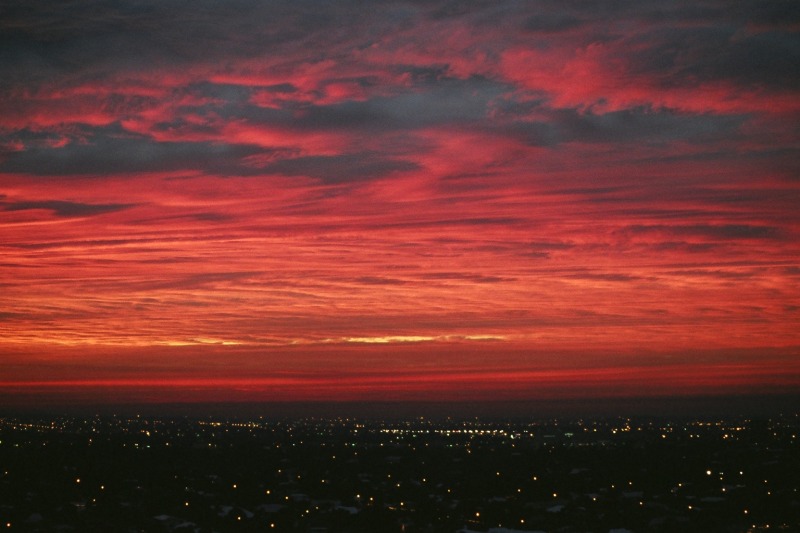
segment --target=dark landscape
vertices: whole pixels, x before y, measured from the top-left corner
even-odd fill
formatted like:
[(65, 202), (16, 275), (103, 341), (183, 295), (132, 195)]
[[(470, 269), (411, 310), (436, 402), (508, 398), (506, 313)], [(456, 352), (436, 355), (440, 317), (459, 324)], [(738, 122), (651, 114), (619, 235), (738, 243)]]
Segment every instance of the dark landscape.
[(338, 532), (376, 531), (465, 532), (561, 531), (566, 532), (709, 531), (797, 531), (800, 526), (800, 455), (799, 451), (800, 417), (795, 413), (767, 417), (733, 416), (650, 416), (581, 418), (396, 416), (270, 418), (266, 416), (137, 415), (119, 414), (45, 416), (41, 413), (0, 416), (0, 520), (9, 531), (261, 531)]

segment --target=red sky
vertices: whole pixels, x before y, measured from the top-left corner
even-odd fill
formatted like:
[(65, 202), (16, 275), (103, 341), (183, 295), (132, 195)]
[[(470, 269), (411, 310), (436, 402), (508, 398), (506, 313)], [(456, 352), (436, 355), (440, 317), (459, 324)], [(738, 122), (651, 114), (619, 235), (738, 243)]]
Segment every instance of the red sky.
[(800, 387), (800, 13), (796, 2), (600, 2), (591, 11), (570, 2), (175, 2), (88, 1), (75, 4), (43, 0), (0, 7), (0, 401), (88, 401), (536, 399), (790, 392)]

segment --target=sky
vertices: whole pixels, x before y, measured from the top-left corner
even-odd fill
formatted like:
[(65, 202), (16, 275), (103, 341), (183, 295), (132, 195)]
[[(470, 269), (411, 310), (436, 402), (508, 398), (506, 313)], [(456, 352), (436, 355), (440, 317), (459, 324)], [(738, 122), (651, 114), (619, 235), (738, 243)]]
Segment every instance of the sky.
[(760, 394), (800, 391), (800, 3), (789, 1), (362, 1), (213, 1), (11, 0), (0, 8), (0, 403), (263, 401), (464, 401)]

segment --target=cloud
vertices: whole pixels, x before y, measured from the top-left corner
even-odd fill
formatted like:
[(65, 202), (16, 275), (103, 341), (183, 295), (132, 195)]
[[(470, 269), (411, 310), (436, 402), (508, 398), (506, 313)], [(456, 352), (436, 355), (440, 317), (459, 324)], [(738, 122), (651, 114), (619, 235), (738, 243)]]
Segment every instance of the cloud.
[(403, 285), (407, 283), (405, 280), (394, 278), (381, 277), (373, 276), (361, 276), (355, 280), (358, 284), (373, 285), (385, 285), (389, 286), (394, 285)]
[[(707, 82), (728, 80), (740, 84), (763, 87), (796, 89), (800, 83), (800, 76), (797, 72), (800, 65), (800, 40), (795, 33), (772, 21), (770, 29), (758, 29), (753, 26), (754, 18), (765, 20), (771, 17), (759, 9), (752, 9), (748, 14), (745, 9), (746, 16), (753, 18), (735, 20), (728, 19), (728, 24), (721, 24), (719, 19), (701, 19), (672, 26), (661, 24), (651, 31), (637, 36), (629, 42), (632, 48), (627, 56), (632, 74), (644, 74), (657, 77), (664, 87), (683, 85), (699, 85)], [(787, 10), (785, 22), (800, 20), (800, 11), (795, 6), (793, 10)]]
[(523, 257), (541, 259), (548, 259), (552, 257), (553, 253), (561, 252), (565, 252), (575, 248), (575, 244), (564, 242), (533, 242), (529, 243), (523, 243), (514, 248), (515, 254)]
[(227, 118), (239, 117), (254, 123), (304, 130), (325, 130), (379, 132), (447, 125), (470, 124), (488, 119), (493, 103), (513, 89), (508, 85), (477, 76), (466, 79), (439, 77), (429, 79), (422, 77), (412, 68), (403, 67), (402, 71), (414, 72), (414, 83), (410, 88), (399, 84), (392, 89), (394, 95), (376, 95), (360, 100), (350, 100), (326, 104), (283, 102), (280, 109), (251, 106), (226, 108), (224, 112)]
[(136, 245), (159, 242), (159, 239), (151, 238), (149, 239), (112, 239), (90, 240), (80, 240), (74, 241), (64, 240), (44, 242), (5, 243), (5, 246), (23, 249), (38, 250), (42, 250), (62, 248), (84, 248), (124, 247), (132, 245)]
[(524, 21), (524, 29), (536, 33), (555, 33), (574, 29), (579, 27), (584, 23), (576, 14), (561, 12), (545, 12), (537, 14), (531, 15)]
[(506, 281), (515, 281), (512, 279), (504, 278), (496, 276), (488, 276), (477, 274), (469, 274), (457, 272), (432, 272), (422, 276), (423, 279), (436, 280), (459, 281), (466, 281), (474, 283), (498, 283)]
[[(188, 65), (203, 57), (213, 61), (228, 57), (247, 56), (267, 48), (280, 49), (281, 44), (303, 40), (310, 33), (321, 39), (328, 27), (335, 27), (347, 14), (355, 15), (348, 6), (333, 7), (303, 2), (272, 2), (268, 4), (251, 0), (234, 0), (223, 7), (212, 2), (153, 2), (135, 3), (106, 0), (90, 0), (63, 4), (41, 1), (4, 8), (3, 25), (5, 66), (9, 70), (24, 67), (11, 81), (19, 82), (48, 64), (50, 73), (72, 74), (73, 66), (82, 60), (85, 73), (96, 76), (104, 71), (115, 70), (114, 62), (124, 61), (125, 68), (142, 71), (155, 67)], [(181, 20), (180, 31), (175, 31), (175, 20)], [(42, 61), (48, 58), (61, 60), (53, 63)]]
[[(125, 288), (132, 294), (153, 293), (160, 291), (185, 291), (223, 286), (232, 283), (238, 283), (258, 277), (260, 273), (256, 271), (232, 271), (230, 272), (205, 272), (186, 274), (182, 273), (166, 276), (162, 279), (153, 276), (145, 280), (131, 280)], [(180, 302), (182, 306), (195, 305), (203, 306), (208, 304), (201, 304), (193, 303), (191, 299), (187, 298)], [(185, 263), (179, 257), (177, 263)], [(114, 286), (113, 282), (110, 287)]]
[(713, 270), (693, 269), (684, 269), (682, 270), (664, 272), (668, 275), (686, 277), (692, 277), (726, 279), (748, 279), (756, 277), (758, 273), (752, 271), (732, 270), (723, 270), (717, 269)]
[[(800, 19), (797, 7), (780, 9), (787, 18), (781, 24), (764, 2), (741, 3), (741, 9), (733, 9), (721, 2), (706, 2), (694, 7), (640, 2), (631, 4), (622, 3), (610, 9), (594, 6), (590, 24), (544, 42), (538, 47), (529, 45), (506, 49), (500, 63), (505, 76), (547, 97), (558, 108), (588, 108), (595, 106), (614, 111), (644, 106), (702, 113), (745, 113), (758, 110), (797, 111), (797, 103), (792, 95), (799, 84), (800, 42), (792, 29)], [(558, 12), (567, 17), (576, 12), (567, 5)]]
[(504, 217), (448, 218), (441, 217), (425, 220), (408, 220), (392, 222), (376, 223), (373, 227), (378, 229), (401, 228), (416, 228), (455, 227), (462, 226), (469, 227), (496, 226), (500, 227), (512, 224), (525, 222), (524, 218)]
[(282, 159), (264, 166), (260, 168), (260, 172), (280, 174), (288, 176), (305, 176), (315, 178), (327, 184), (337, 184), (385, 177), (398, 172), (408, 172), (418, 170), (419, 165), (411, 161), (396, 160), (383, 158), (376, 154), (368, 153), (348, 154), (329, 156), (308, 156), (290, 159)]
[(55, 215), (59, 217), (76, 217), (97, 215), (125, 210), (134, 206), (134, 204), (89, 204), (66, 201), (54, 200), (47, 201), (34, 201), (0, 202), (3, 211), (42, 210), (49, 210)]
[(74, 141), (62, 146), (35, 146), (9, 154), (0, 163), (0, 172), (17, 173), (48, 176), (93, 175), (102, 177), (110, 175), (137, 172), (162, 172), (180, 170), (200, 170), (211, 173), (232, 174), (252, 174), (253, 170), (242, 164), (244, 158), (268, 152), (264, 148), (250, 145), (209, 142), (158, 142), (142, 136), (108, 134), (105, 129), (99, 128), (85, 141)]
[(643, 278), (639, 276), (621, 273), (604, 273), (582, 272), (567, 274), (564, 277), (572, 279), (579, 279), (596, 281), (619, 282), (641, 281)]
[(664, 234), (688, 237), (699, 237), (714, 240), (728, 240), (732, 241), (745, 240), (782, 240), (786, 237), (780, 227), (761, 225), (739, 224), (710, 225), (706, 224), (694, 224), (692, 225), (633, 225), (626, 227), (624, 231), (631, 234)]
[(732, 115), (720, 116), (684, 114), (669, 110), (656, 110), (644, 107), (607, 112), (581, 111), (574, 109), (545, 110), (541, 112), (542, 119), (534, 121), (515, 121), (506, 127), (511, 134), (534, 146), (556, 146), (562, 143), (582, 142), (610, 144), (623, 143), (663, 143), (679, 141), (690, 142), (729, 139), (745, 121), (744, 117)]

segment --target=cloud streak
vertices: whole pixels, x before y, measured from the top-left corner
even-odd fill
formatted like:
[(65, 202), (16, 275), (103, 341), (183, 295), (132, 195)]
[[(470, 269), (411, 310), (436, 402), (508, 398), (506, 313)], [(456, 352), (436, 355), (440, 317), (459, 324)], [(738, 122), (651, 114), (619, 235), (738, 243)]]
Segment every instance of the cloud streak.
[(62, 217), (66, 217), (89, 216), (120, 211), (132, 207), (132, 205), (126, 204), (85, 204), (65, 201), (52, 200), (48, 201), (35, 201), (7, 203), (0, 202), (0, 205), (4, 211), (46, 210), (51, 211), (55, 216)]

